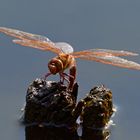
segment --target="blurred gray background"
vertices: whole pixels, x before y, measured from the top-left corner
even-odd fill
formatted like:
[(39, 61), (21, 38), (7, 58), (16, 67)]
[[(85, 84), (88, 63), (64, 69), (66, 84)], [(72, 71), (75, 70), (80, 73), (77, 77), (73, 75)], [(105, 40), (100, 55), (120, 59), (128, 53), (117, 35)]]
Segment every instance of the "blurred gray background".
[[(140, 0), (69, 0), (23, 0), (25, 1), (17, 0), (0, 0), (0, 26), (14, 28), (28, 32), (47, 36), (49, 38), (54, 41), (65, 41), (69, 43), (74, 47), (75, 51), (94, 48), (101, 48), (123, 50), (127, 50), (140, 53)], [(42, 76), (48, 72), (47, 64), (49, 59), (56, 55), (49, 52), (43, 52), (35, 49), (23, 47), (12, 43), (12, 38), (4, 35), (0, 33), (0, 125), (0, 139), (5, 140), (25, 140), (24, 127), (20, 126), (18, 122), (21, 114), (20, 110), (25, 102), (26, 91), (29, 84), (35, 79)], [(77, 60), (77, 67), (78, 71), (77, 80), (79, 83), (79, 94), (78, 99), (83, 98), (92, 86), (103, 84), (113, 91), (113, 99), (118, 111), (113, 119), (116, 126), (113, 126), (111, 133), (111, 140), (139, 140), (140, 120), (139, 121), (140, 115), (139, 105), (140, 95), (139, 91), (140, 75), (140, 71), (124, 69), (89, 61)], [(136, 57), (126, 57), (129, 59), (140, 63), (140, 56)], [(57, 75), (49, 78), (58, 80)]]

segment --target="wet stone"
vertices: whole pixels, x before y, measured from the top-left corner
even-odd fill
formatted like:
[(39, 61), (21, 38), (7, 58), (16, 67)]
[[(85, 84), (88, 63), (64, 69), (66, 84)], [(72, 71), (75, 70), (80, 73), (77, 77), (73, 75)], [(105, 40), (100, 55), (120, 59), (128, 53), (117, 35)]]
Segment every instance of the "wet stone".
[(75, 121), (73, 115), (73, 110), (75, 107), (77, 96), (78, 89), (78, 85), (76, 84), (74, 85), (74, 89), (73, 91), (69, 91), (66, 86), (59, 82), (51, 81), (47, 81), (43, 79), (36, 79), (29, 87), (27, 91), (26, 100), (25, 112), (24, 117), (24, 122), (30, 124), (34, 123), (41, 124), (50, 125), (61, 126), (65, 125), (67, 126), (71, 126), (75, 124)]
[(80, 118), (82, 122), (82, 126), (86, 128), (99, 129), (104, 128), (108, 123), (113, 113), (112, 93), (110, 89), (107, 88), (102, 85), (100, 86), (94, 87), (94, 88), (90, 90), (90, 91), (85, 98), (81, 100), (78, 104), (81, 104), (76, 107), (81, 106), (77, 109), (77, 107), (75, 110), (81, 110), (80, 117)]
[[(34, 126), (38, 128), (42, 133), (42, 128), (44, 128), (46, 133), (46, 126), (48, 131), (48, 126), (55, 129), (58, 128), (66, 128), (67, 132), (70, 132), (71, 137), (79, 135), (81, 139), (87, 140), (94, 139), (99, 140), (109, 139), (110, 133), (109, 127), (107, 126), (113, 113), (112, 93), (111, 90), (102, 85), (100, 86), (93, 87), (87, 95), (77, 103), (78, 86), (76, 82), (74, 86), (73, 91), (68, 90), (67, 86), (59, 82), (51, 81), (47, 81), (43, 79), (35, 79), (29, 86), (27, 92), (26, 99), (26, 103), (24, 117), (24, 121), (27, 125), (26, 130), (33, 130)], [(77, 131), (79, 133), (76, 133), (76, 129)], [(29, 132), (31, 131), (26, 131)], [(45, 135), (47, 134), (42, 134)], [(55, 133), (54, 136), (55, 138)]]

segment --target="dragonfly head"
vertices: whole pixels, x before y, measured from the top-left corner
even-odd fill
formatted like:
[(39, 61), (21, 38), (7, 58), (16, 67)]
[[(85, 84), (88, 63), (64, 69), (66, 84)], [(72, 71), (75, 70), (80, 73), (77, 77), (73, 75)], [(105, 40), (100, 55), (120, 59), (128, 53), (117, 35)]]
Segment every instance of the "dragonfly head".
[(63, 71), (63, 63), (60, 59), (56, 58), (54, 58), (50, 60), (48, 64), (49, 71), (53, 74), (55, 75), (55, 74), (60, 72)]

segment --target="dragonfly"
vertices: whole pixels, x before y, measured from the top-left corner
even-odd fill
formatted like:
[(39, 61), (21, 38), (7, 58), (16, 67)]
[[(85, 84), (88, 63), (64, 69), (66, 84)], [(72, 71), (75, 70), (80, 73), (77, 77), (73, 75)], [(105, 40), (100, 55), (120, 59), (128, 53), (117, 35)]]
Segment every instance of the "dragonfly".
[[(13, 37), (15, 38), (13, 41), (14, 43), (19, 44), (23, 46), (35, 48), (44, 51), (50, 51), (56, 54), (56, 57), (52, 58), (48, 63), (49, 74), (48, 72), (45, 76), (46, 79), (49, 75), (53, 75), (58, 74), (60, 75), (60, 81), (64, 83), (64, 80), (68, 81), (68, 89), (71, 90), (73, 89), (73, 86), (76, 80), (77, 67), (76, 66), (76, 59), (79, 58), (85, 60), (89, 60), (98, 62), (115, 66), (125, 68), (131, 69), (140, 70), (140, 64), (137, 63), (120, 57), (121, 56), (136, 56), (139, 54), (128, 51), (120, 50), (99, 49), (91, 49), (74, 52), (73, 47), (69, 44), (65, 42), (54, 42), (47, 38), (47, 37), (40, 35), (33, 34), (18, 30), (4, 27), (0, 27), (0, 32)], [(69, 68), (69, 74), (66, 74), (64, 71)]]

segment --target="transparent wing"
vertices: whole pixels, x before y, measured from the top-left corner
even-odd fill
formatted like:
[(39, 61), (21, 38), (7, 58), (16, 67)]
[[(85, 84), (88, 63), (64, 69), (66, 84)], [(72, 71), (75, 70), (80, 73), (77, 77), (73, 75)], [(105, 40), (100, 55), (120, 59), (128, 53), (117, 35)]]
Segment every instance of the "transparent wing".
[(140, 64), (137, 63), (132, 61), (129, 61), (125, 59), (118, 57), (119, 56), (133, 56), (138, 55), (138, 54), (126, 51), (109, 50), (105, 49), (93, 49), (89, 50), (86, 50), (78, 52), (75, 52), (71, 54), (76, 58), (80, 58), (82, 59), (94, 61), (106, 64), (108, 64), (120, 67), (132, 69), (140, 70)]
[(29, 33), (14, 29), (4, 27), (0, 27), (0, 32), (2, 32), (10, 36), (21, 39), (22, 40), (23, 39), (36, 40), (40, 41), (51, 42), (47, 37), (39, 35), (37, 35)]
[(55, 45), (55, 47), (59, 48), (62, 52), (67, 54), (72, 53), (74, 52), (72, 51), (74, 51), (72, 46), (70, 44), (63, 42), (56, 42)]
[(75, 56), (75, 58), (76, 58), (87, 55), (92, 55), (103, 56), (107, 55), (120, 56), (135, 56), (139, 54), (127, 51), (119, 50), (121, 51), (115, 50), (101, 49), (90, 49), (88, 50), (81, 51), (77, 52), (75, 52), (71, 55)]
[(34, 40), (20, 40), (14, 39), (13, 42), (17, 44), (19, 44), (23, 46), (30, 47), (38, 49), (45, 51), (49, 51), (53, 52), (57, 54), (62, 53), (63, 52), (59, 49), (55, 47), (54, 47), (48, 43)]
[(55, 47), (55, 43), (54, 43), (47, 38), (47, 37), (39, 35), (37, 35), (25, 32), (13, 29), (2, 27), (0, 27), (0, 32), (5, 33), (5, 34), (19, 39), (20, 40), (14, 40), (15, 44), (16, 43), (24, 46), (31, 47), (46, 51), (51, 51), (58, 54), (62, 52), (61, 49), (60, 49), (57, 47)]

